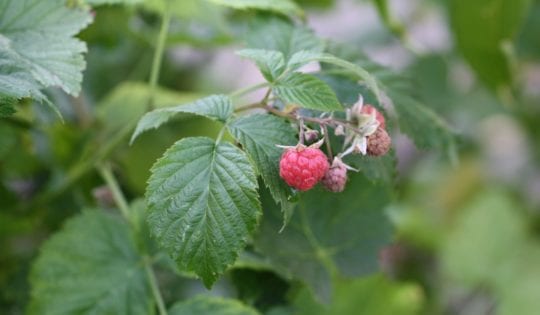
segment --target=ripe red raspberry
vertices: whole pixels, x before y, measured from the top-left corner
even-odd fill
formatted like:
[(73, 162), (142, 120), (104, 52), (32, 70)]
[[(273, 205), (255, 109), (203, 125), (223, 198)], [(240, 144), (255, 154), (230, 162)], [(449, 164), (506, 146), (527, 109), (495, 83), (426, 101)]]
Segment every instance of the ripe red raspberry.
[(362, 105), (361, 113), (364, 114), (371, 115), (374, 111), (375, 113), (376, 119), (379, 123), (379, 128), (383, 128), (384, 129), (386, 128), (385, 123), (385, 119), (381, 112), (380, 112), (374, 107), (371, 105), (367, 104), (363, 106)]
[(339, 158), (335, 158), (331, 166), (328, 170), (324, 176), (321, 181), (322, 185), (328, 190), (332, 192), (342, 192), (345, 187), (347, 179), (347, 168), (345, 164)]
[(299, 146), (287, 149), (281, 157), (280, 164), (280, 175), (288, 185), (293, 187), (301, 191), (307, 191), (317, 184), (327, 171), (329, 167), (326, 155), (321, 150), (317, 148), (306, 147), (300, 144)]
[(389, 151), (391, 144), (391, 139), (385, 129), (379, 127), (372, 135), (368, 136), (367, 141), (367, 154), (373, 156), (380, 156), (384, 155)]

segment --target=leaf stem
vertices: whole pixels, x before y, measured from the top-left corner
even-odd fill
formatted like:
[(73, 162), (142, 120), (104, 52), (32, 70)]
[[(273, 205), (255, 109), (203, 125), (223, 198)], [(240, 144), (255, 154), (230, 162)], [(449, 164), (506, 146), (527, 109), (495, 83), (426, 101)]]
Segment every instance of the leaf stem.
[(153, 271), (151, 263), (151, 259), (147, 256), (145, 256), (144, 259), (144, 263), (145, 271), (149, 280), (153, 296), (154, 296), (159, 312), (160, 315), (167, 315), (168, 313), (165, 306), (155, 275), (154, 271)]
[(222, 139), (225, 131), (227, 127), (227, 123), (225, 123), (223, 127), (221, 129), (216, 139), (216, 144), (218, 144)]
[(129, 213), (129, 207), (127, 202), (123, 194), (120, 189), (119, 185), (111, 169), (110, 164), (106, 163), (101, 163), (97, 165), (97, 169), (111, 191), (116, 204), (124, 217), (127, 221), (131, 223), (131, 219)]
[[(113, 195), (113, 197), (120, 211), (127, 221), (133, 226), (135, 226), (134, 222), (131, 220), (129, 206), (111, 169), (110, 164), (100, 163), (97, 168)], [(150, 284), (152, 292), (156, 302), (160, 315), (167, 315), (167, 311), (164, 304), (154, 272), (152, 268), (152, 261), (146, 253), (143, 257), (144, 268)]]
[(148, 109), (151, 110), (155, 108), (155, 94), (161, 66), (164, 51), (171, 18), (171, 10), (166, 6), (161, 25), (156, 46), (156, 49), (154, 54), (149, 82), (150, 86), (150, 93), (148, 103)]
[(236, 98), (252, 92), (267, 86), (269, 86), (269, 83), (267, 82), (263, 82), (261, 83), (244, 88), (234, 91), (229, 94), (229, 97), (234, 98)]

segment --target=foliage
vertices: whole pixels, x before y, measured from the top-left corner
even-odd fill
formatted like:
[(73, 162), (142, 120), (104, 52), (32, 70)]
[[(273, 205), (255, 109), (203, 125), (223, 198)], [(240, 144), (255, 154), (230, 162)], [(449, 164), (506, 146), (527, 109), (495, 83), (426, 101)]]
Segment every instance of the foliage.
[[(519, 85), (535, 71), (520, 73), (540, 56), (534, 40), (538, 2), (482, 0), (471, 3), (460, 0), (424, 3), (414, 10), (448, 14), (447, 26), (457, 45), (429, 55), (416, 48), (412, 22), (400, 17), (392, 3), (382, 0), (348, 4), (375, 8), (383, 27), (376, 32), (349, 30), (350, 38), (322, 38), (312, 29), (311, 6), (331, 11), (338, 1), (248, 0), (0, 0), (0, 248), (0, 308), (11, 314), (217, 314), (383, 314), (479, 314), (478, 307), (501, 314), (535, 314), (539, 308), (537, 214), (516, 196), (533, 189), (538, 151), (514, 149), (521, 143), (533, 143), (537, 130), (535, 104), (538, 94)], [(307, 192), (296, 191), (281, 179), (279, 162), (284, 148), (318, 148), (330, 161), (343, 159), (349, 168), (344, 192), (332, 193), (318, 186)], [(482, 155), (510, 153), (496, 162), (526, 156), (527, 168), (516, 171), (516, 184), (481, 179)], [(389, 153), (381, 157), (368, 156), (362, 146), (379, 126), (374, 115), (362, 115), (362, 106), (369, 103), (384, 115), (393, 144)], [(496, 132), (512, 128), (499, 120), (489, 129), (492, 113), (526, 123), (514, 133), (530, 133), (528, 140), (513, 142)], [(400, 47), (409, 64), (401, 70), (373, 61), (391, 44)], [(240, 69), (257, 69), (251, 85), (232, 87), (244, 81)], [(479, 78), (467, 84), (459, 71)], [(491, 137), (508, 141), (492, 146)]]

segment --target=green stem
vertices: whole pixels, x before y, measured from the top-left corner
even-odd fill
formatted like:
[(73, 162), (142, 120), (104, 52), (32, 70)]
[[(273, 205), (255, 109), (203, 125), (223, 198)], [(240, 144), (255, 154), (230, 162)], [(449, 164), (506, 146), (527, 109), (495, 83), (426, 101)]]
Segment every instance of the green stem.
[(157, 84), (157, 80), (158, 80), (164, 51), (171, 18), (171, 10), (166, 6), (158, 37), (156, 48), (153, 59), (151, 71), (149, 85), (150, 83), (150, 94), (148, 103), (149, 111), (155, 108), (154, 102)]
[(227, 121), (221, 129), (216, 139), (216, 144), (220, 143), (220, 141), (221, 141), (227, 127), (228, 122)]
[[(120, 211), (127, 221), (134, 225), (129, 216), (129, 206), (111, 169), (110, 164), (99, 164), (97, 168), (113, 195), (113, 197)], [(150, 284), (152, 292), (156, 302), (160, 315), (167, 315), (167, 311), (152, 267), (152, 261), (146, 253), (143, 257), (144, 268)]]
[(265, 87), (269, 86), (269, 84), (268, 82), (264, 82), (262, 83), (261, 83), (234, 91), (229, 94), (229, 97), (234, 98), (239, 97)]
[(105, 181), (107, 185), (111, 191), (116, 204), (124, 217), (128, 222), (131, 222), (129, 211), (129, 207), (127, 202), (122, 192), (121, 191), (118, 183), (112, 172), (111, 168), (109, 164), (102, 164), (100, 163), (97, 167), (98, 171)]
[(147, 276), (150, 283), (151, 289), (157, 305), (159, 312), (160, 315), (166, 315), (168, 314), (161, 294), (159, 288), (155, 275), (151, 265), (151, 261), (149, 257), (145, 255), (144, 260), (144, 265)]

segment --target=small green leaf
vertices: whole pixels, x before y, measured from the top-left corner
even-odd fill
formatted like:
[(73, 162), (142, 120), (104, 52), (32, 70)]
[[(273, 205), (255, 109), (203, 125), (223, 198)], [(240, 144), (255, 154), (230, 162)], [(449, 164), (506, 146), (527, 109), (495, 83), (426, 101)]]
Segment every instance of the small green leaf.
[(233, 107), (232, 102), (228, 96), (224, 95), (213, 95), (194, 102), (173, 107), (157, 109), (144, 115), (139, 121), (130, 141), (131, 143), (142, 133), (150, 129), (156, 129), (168, 121), (179, 113), (186, 113), (193, 114), (224, 122), (233, 114)]
[(224, 270), (235, 261), (239, 250), (243, 248), (248, 237), (254, 230), (261, 212), (257, 191), (257, 182), (255, 172), (245, 153), (228, 143), (215, 143), (211, 139), (199, 137), (182, 139), (173, 145), (153, 167), (146, 194), (149, 213), (149, 226), (161, 246), (167, 250), (181, 270), (194, 272), (202, 278), (205, 286), (210, 287)]
[(283, 150), (277, 147), (276, 144), (285, 145), (294, 145), (297, 141), (295, 135), (296, 131), (287, 123), (283, 120), (275, 116), (258, 114), (258, 115), (247, 116), (241, 117), (231, 122), (228, 127), (231, 133), (243, 146), (254, 163), (258, 171), (261, 175), (272, 196), (276, 202), (281, 204), (284, 215), (284, 225), (290, 219), (294, 205), (289, 199), (291, 195), (291, 190), (279, 176), (279, 160)]
[(254, 309), (243, 304), (237, 300), (227, 299), (217, 297), (199, 296), (188, 300), (174, 304), (168, 313), (171, 315), (259, 315), (259, 313)]
[(358, 65), (337, 57), (330, 54), (311, 51), (299, 51), (293, 55), (288, 62), (287, 67), (288, 71), (293, 71), (310, 62), (316, 61), (331, 64), (347, 70), (355, 74), (366, 82), (366, 85), (371, 89), (378, 99), (380, 99), (380, 91), (379, 86), (375, 77), (362, 67)]
[(288, 15), (301, 15), (302, 11), (300, 7), (292, 0), (209, 0), (209, 1), (219, 5), (225, 6), (240, 10), (253, 9), (264, 10), (271, 11)]
[(342, 107), (332, 89), (325, 83), (323, 81), (312, 75), (294, 72), (288, 74), (274, 84), (273, 90), (277, 96), (287, 103), (295, 104), (305, 108), (324, 111), (342, 110)]
[(271, 51), (260, 49), (245, 49), (235, 52), (240, 56), (254, 60), (263, 75), (267, 81), (272, 82), (280, 75), (282, 74), (285, 69), (285, 62), (284, 57), (282, 53), (277, 51)]
[(255, 241), (256, 248), (272, 262), (280, 273), (301, 280), (306, 283), (319, 299), (328, 301), (332, 295), (331, 277), (336, 276), (354, 277), (371, 273), (378, 269), (378, 251), (389, 242), (391, 237), (391, 225), (383, 210), (392, 198), (387, 186), (373, 184), (360, 174), (354, 174), (350, 179), (344, 192), (337, 194), (325, 193), (318, 189), (314, 189), (304, 194), (288, 227), (279, 233), (281, 218), (268, 201), (267, 196), (263, 195), (263, 203), (265, 211), (258, 236)]
[(255, 19), (248, 29), (246, 36), (247, 47), (252, 48), (270, 50), (282, 52), (286, 61), (296, 52), (304, 50), (322, 52), (324, 48), (324, 44), (322, 40), (316, 36), (309, 28), (301, 25), (296, 26), (287, 20), (273, 16), (268, 17), (259, 17)]
[(138, 253), (129, 228), (125, 222), (115, 217), (96, 210), (88, 210), (67, 222), (64, 228), (45, 243), (32, 269), (30, 280), (32, 291), (28, 314), (45, 315), (97, 314), (111, 314), (124, 315), (139, 314), (144, 315), (152, 313), (153, 302), (142, 259)]

